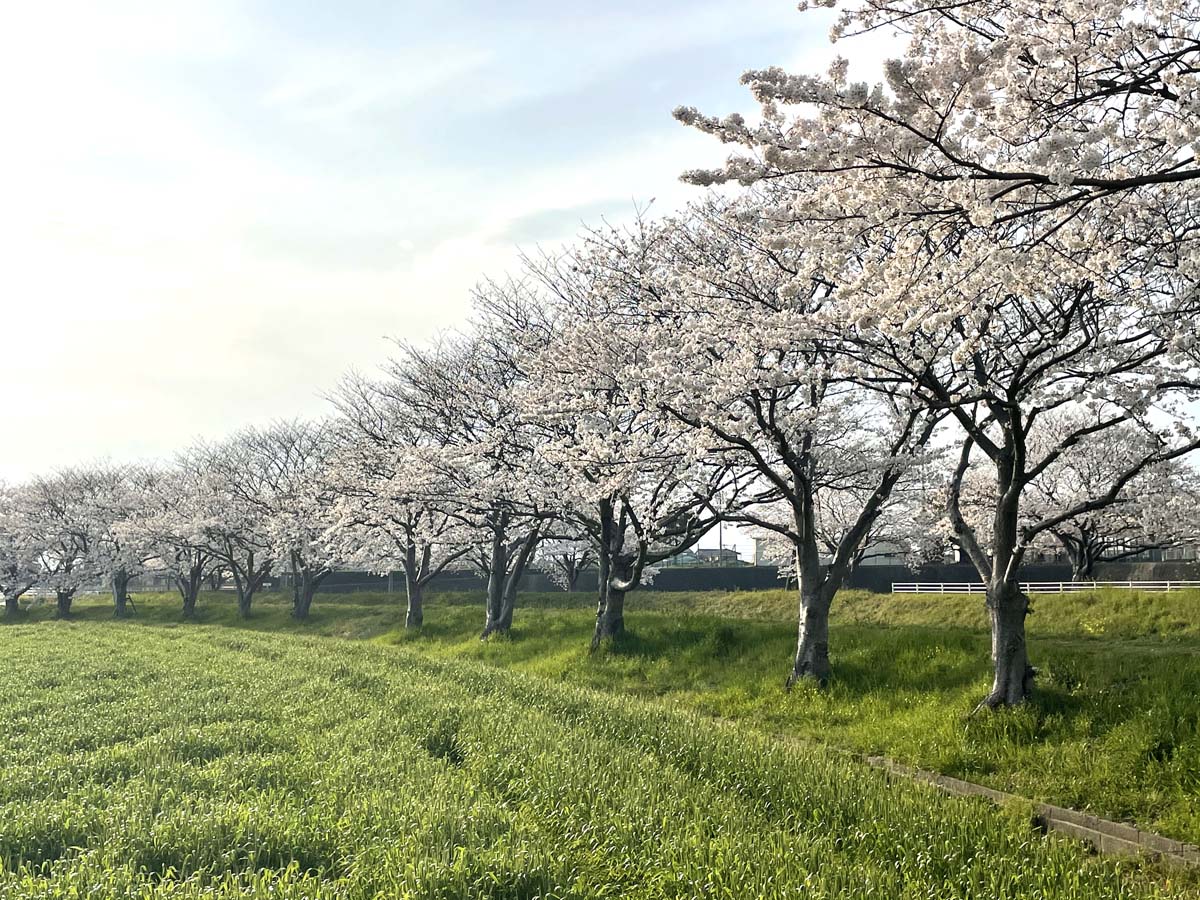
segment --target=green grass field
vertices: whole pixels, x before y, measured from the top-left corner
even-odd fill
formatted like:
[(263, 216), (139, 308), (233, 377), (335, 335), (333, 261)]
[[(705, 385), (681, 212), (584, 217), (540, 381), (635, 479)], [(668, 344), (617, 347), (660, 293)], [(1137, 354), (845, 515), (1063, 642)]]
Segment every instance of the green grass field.
[(75, 621), (55, 624), (43, 608), (0, 630), (6, 697), (0, 708), (7, 764), (0, 772), (0, 897), (218, 896), (331, 897), (779, 897), (1077, 897), (1200, 896), (1200, 877), (1094, 859), (1066, 840), (1038, 836), (1026, 810), (998, 811), (984, 802), (945, 798), (918, 784), (895, 784), (849, 757), (811, 744), (887, 754), (1034, 797), (1098, 811), (1193, 841), (1200, 835), (1200, 762), (1196, 694), (1200, 679), (1200, 598), (1177, 595), (1039, 598), (1032, 624), (1034, 662), (1044, 667), (1037, 700), (1028, 710), (965, 718), (987, 682), (987, 645), (979, 599), (847, 596), (837, 610), (832, 650), (838, 673), (829, 691), (781, 691), (792, 637), (790, 598), (782, 593), (675, 595), (631, 596), (628, 638), (597, 654), (586, 653), (590, 611), (565, 594), (526, 597), (511, 640), (477, 641), (483, 614), (477, 597), (445, 596), (430, 604), (422, 636), (405, 635), (394, 596), (318, 597), (312, 622), (292, 623), (280, 598), (265, 598), (247, 624), (236, 621), (228, 596), (204, 596), (200, 624), (180, 624), (169, 597), (139, 597), (136, 619), (117, 623), (102, 600), (82, 600)]

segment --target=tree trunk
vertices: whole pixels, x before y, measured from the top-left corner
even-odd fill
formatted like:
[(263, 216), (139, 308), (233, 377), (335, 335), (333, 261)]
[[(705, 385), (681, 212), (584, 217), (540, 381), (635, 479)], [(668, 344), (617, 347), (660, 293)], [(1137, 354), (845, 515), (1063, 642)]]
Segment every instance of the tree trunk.
[(598, 558), (598, 604), (596, 622), (590, 649), (596, 650), (603, 640), (617, 638), (625, 633), (623, 612), (626, 591), (635, 587), (634, 574), (639, 560), (630, 560), (622, 551), (625, 535), (625, 521), (623, 512), (619, 519), (615, 517), (611, 501), (603, 501), (600, 505), (601, 539), (597, 548)]
[(301, 565), (294, 571), (293, 580), (293, 604), (292, 617), (298, 620), (308, 619), (315, 594), (328, 571), (315, 574), (307, 566)]
[(803, 678), (814, 679), (819, 686), (826, 686), (831, 674), (829, 655), (829, 613), (831, 605), (831, 597), (826, 597), (827, 591), (819, 588), (802, 590), (800, 594), (800, 603), (797, 648), (792, 671), (785, 684), (789, 688)]
[(1093, 542), (1085, 542), (1081, 548), (1078, 559), (1072, 560), (1072, 580), (1076, 582), (1091, 581), (1095, 578), (1095, 567), (1098, 560), (1103, 554), (1102, 547)]
[(239, 617), (243, 619), (249, 618), (251, 610), (252, 600), (254, 592), (253, 587), (247, 585), (243, 587), (239, 585), (238, 592), (238, 609)]
[(507, 548), (504, 538), (502, 521), (494, 521), (492, 525), (491, 546), (487, 560), (488, 564), (486, 592), (485, 626), (481, 636), (481, 641), (500, 630), (503, 613), (504, 591), (504, 579), (507, 568)]
[(1072, 581), (1077, 583), (1089, 581), (1093, 580), (1094, 564), (1088, 559), (1080, 559), (1076, 560), (1072, 560)]
[(829, 652), (829, 615), (834, 596), (844, 582), (849, 570), (849, 560), (853, 558), (853, 547), (844, 548), (829, 566), (822, 565), (815, 524), (815, 506), (810, 496), (805, 496), (800, 506), (794, 511), (799, 539), (796, 544), (796, 570), (799, 601), (797, 644), (792, 669), (784, 685), (788, 690), (802, 679), (810, 679), (821, 687), (826, 686), (831, 675)]
[(174, 579), (182, 600), (182, 614), (185, 619), (191, 619), (195, 617), (198, 597), (203, 581), (203, 564), (191, 566), (186, 576), (175, 573)]
[(423, 625), (423, 587), (418, 580), (407, 574), (406, 575), (407, 607), (405, 625), (406, 629), (420, 629)]
[(58, 618), (66, 618), (70, 616), (71, 612), (74, 590), (69, 590), (63, 591), (61, 590), (56, 592), (56, 614)]
[[(504, 568), (500, 570), (494, 565), (489, 577), (488, 614), (483, 639), (494, 633), (508, 634), (511, 630), (518, 587), (539, 540), (539, 531), (535, 529), (525, 537), (518, 549), (515, 557), (510, 560), (507, 548), (502, 548)], [(492, 577), (500, 575), (498, 589), (494, 598)]]
[[(1019, 587), (1018, 574), (1026, 546), (1018, 539), (1019, 531), (1021, 492), (1027, 482), (1023, 464), (1025, 458), (1024, 433), (1011, 419), (1011, 411), (1005, 410), (1000, 419), (1005, 439), (1002, 447), (990, 455), (995, 466), (997, 487), (990, 542), (990, 553), (985, 553), (973, 530), (963, 519), (959, 506), (962, 479), (967, 470), (973, 439), (969, 437), (962, 448), (959, 464), (948, 496), (948, 508), (960, 543), (987, 584), (986, 601), (991, 629), (992, 689), (975, 710), (1020, 705), (1030, 697), (1035, 670), (1029, 665), (1024, 621), (1029, 610), (1028, 599)], [(1055, 531), (1055, 536), (1075, 559), (1074, 537)]]
[(271, 569), (271, 561), (255, 563), (259, 555), (254, 551), (248, 551), (244, 557), (244, 564), (235, 563), (230, 559), (230, 569), (238, 595), (238, 606), (239, 616), (244, 619), (250, 616), (251, 607), (253, 596), (263, 585), (264, 581)]
[(507, 634), (511, 632), (518, 584), (525, 568), (524, 562), (518, 559), (512, 570), (505, 579), (501, 593), (500, 602), (494, 620), (490, 623), (491, 631), (484, 634), (495, 633)]
[[(596, 622), (591, 646), (593, 650), (597, 649), (603, 640), (617, 638), (625, 633), (624, 619), (623, 614), (626, 591), (612, 587), (613, 575), (608, 571), (602, 571), (602, 580), (600, 586), (600, 599), (598, 605)], [(619, 570), (618, 575), (625, 576), (624, 568), (618, 563), (612, 563), (612, 570)], [(608, 570), (610, 566), (602, 566), (602, 570)]]
[(501, 589), (493, 596), (489, 589), (485, 622), (485, 626), (481, 635), (481, 641), (496, 633), (505, 634), (511, 630), (512, 608), (504, 591)]
[(979, 706), (991, 708), (1020, 705), (1030, 697), (1035, 670), (1029, 663), (1024, 622), (1028, 612), (1028, 599), (1016, 585), (997, 579), (988, 585), (987, 602), (991, 627), (993, 672), (994, 676), (992, 690)]
[(1064, 551), (1071, 566), (1072, 573), (1071, 577), (1073, 582), (1090, 581), (1094, 568), (1094, 556), (1087, 544), (1086, 537), (1055, 533)]
[(592, 645), (597, 647), (602, 640), (619, 637), (625, 633), (623, 610), (626, 591), (609, 588), (607, 592), (606, 601), (598, 612), (596, 627)]
[(316, 588), (311, 577), (305, 575), (299, 585), (294, 590), (293, 606), (292, 615), (294, 619), (303, 620), (308, 618)]
[(9, 617), (14, 617), (19, 615), (21, 611), (19, 599), (20, 595), (15, 593), (5, 595), (5, 614)]
[(481, 635), (482, 641), (494, 634), (506, 634), (511, 630), (512, 610), (511, 606), (507, 604), (506, 594), (502, 590), (493, 598), (489, 593), (484, 630)]
[(131, 578), (124, 569), (118, 569), (112, 573), (111, 582), (111, 588), (114, 605), (114, 615), (118, 618), (125, 618), (128, 614), (128, 584)]

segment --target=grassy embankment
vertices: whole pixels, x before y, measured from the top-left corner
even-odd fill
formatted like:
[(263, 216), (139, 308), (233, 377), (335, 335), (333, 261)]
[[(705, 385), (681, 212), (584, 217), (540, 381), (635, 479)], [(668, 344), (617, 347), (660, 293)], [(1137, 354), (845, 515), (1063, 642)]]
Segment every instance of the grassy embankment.
[[(478, 642), (481, 613), (479, 598), (448, 594), (431, 604), (420, 636), (404, 634), (395, 596), (319, 597), (311, 623), (292, 624), (278, 598), (260, 604), (251, 622), (237, 623), (228, 597), (202, 599), (204, 622), (268, 631), (283, 630), (401, 644), (430, 658), (473, 660), (579, 686), (656, 700), (664, 704), (862, 753), (879, 753), (1030, 797), (1084, 809), (1200, 844), (1200, 595), (1182, 593), (1131, 595), (1127, 592), (1037, 597), (1030, 627), (1033, 660), (1041, 669), (1036, 700), (1026, 709), (992, 715), (967, 716), (988, 685), (988, 644), (981, 597), (846, 594), (835, 607), (832, 652), (837, 675), (829, 690), (781, 691), (793, 637), (791, 594), (779, 592), (636, 595), (630, 598), (629, 637), (599, 654), (587, 654), (590, 618), (586, 597), (551, 594), (525, 597), (512, 639)], [(138, 623), (173, 622), (178, 613), (166, 598), (140, 600)], [(100, 601), (82, 606), (81, 621), (107, 620), (110, 614)]]
[[(314, 625), (284, 628), (281, 607), (260, 610), (258, 631), (235, 629), (210, 600), (208, 627), (152, 624), (166, 610), (143, 602), (140, 627), (112, 622), (87, 604), (75, 623), (32, 622), (3, 629), (0, 674), (7, 688), (0, 712), (6, 762), (0, 771), (0, 895), (6, 898), (477, 898), (716, 897), (739, 898), (1117, 898), (1200, 896), (1200, 884), (1192, 877), (1088, 856), (1068, 840), (1037, 838), (1020, 808), (999, 814), (984, 801), (947, 798), (920, 784), (894, 783), (859, 763), (635, 699), (464, 660), (431, 660), (430, 652), (453, 653), (452, 630), (475, 610), (442, 606), (426, 639), (397, 648), (304, 636), (299, 630), (333, 633), (350, 621), (376, 621), (378, 606), (325, 603)], [(523, 617), (525, 628), (576, 638), (578, 613)], [(672, 617), (638, 619), (641, 641), (671, 626)], [(587, 664), (598, 672), (627, 665), (623, 649)], [(520, 639), (485, 649), (497, 655), (526, 643)]]

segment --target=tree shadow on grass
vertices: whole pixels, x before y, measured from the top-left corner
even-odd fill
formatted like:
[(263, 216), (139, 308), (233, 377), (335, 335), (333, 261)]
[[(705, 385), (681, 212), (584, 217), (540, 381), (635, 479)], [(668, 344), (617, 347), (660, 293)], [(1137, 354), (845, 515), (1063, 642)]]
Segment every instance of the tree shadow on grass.
[(741, 658), (768, 645), (776, 645), (784, 653), (788, 631), (778, 625), (689, 617), (669, 622), (639, 622), (619, 635), (602, 643), (601, 648), (614, 656), (643, 658), (647, 660), (679, 658), (697, 662), (706, 660), (723, 661)]

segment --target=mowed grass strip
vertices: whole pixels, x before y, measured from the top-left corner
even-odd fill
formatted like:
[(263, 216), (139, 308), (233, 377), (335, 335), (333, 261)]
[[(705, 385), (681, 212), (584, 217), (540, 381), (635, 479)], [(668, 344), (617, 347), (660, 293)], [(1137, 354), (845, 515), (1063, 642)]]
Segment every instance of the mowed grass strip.
[(1024, 810), (1004, 817), (982, 801), (948, 799), (921, 785), (892, 784), (872, 769), (648, 703), (468, 662), (432, 660), (411, 649), (197, 626), (181, 628), (39, 623), (5, 629), (2, 671), (7, 689), (0, 713), (7, 763), (0, 772), (1, 897), (736, 897), (1108, 897), (1195, 896), (1196, 884), (1183, 876), (1087, 857), (1076, 845), (1032, 833)]

